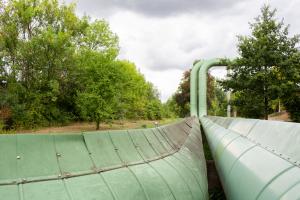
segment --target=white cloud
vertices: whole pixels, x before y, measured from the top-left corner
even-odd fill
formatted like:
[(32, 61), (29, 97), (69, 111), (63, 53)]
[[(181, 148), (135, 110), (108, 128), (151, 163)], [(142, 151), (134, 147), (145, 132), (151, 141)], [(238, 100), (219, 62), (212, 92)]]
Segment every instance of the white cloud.
[[(120, 58), (133, 61), (145, 76), (147, 80), (152, 82), (159, 90), (161, 94), (161, 98), (164, 102), (176, 89), (184, 71), (190, 67), (195, 59), (206, 59), (216, 57), (225, 57), (232, 58), (237, 55), (236, 46), (237, 40), (236, 35), (244, 35), (250, 33), (248, 21), (252, 21), (260, 12), (260, 8), (264, 2), (260, 0), (247, 0), (239, 1), (223, 0), (220, 4), (220, 1), (203, 1), (195, 0), (191, 1), (179, 0), (173, 1), (174, 3), (172, 10), (160, 1), (136, 1), (102, 0), (98, 1), (94, 0), (78, 0), (78, 5), (77, 12), (81, 14), (85, 13), (95, 18), (104, 18), (108, 20), (113, 31), (119, 36), (121, 49)], [(285, 1), (279, 0), (268, 0), (267, 2), (273, 7), (278, 8), (278, 19), (284, 17), (287, 24), (291, 24), (291, 34), (300, 33), (300, 26), (298, 25), (300, 1), (296, 0)], [(220, 77), (224, 76), (224, 71), (220, 70), (211, 72)]]

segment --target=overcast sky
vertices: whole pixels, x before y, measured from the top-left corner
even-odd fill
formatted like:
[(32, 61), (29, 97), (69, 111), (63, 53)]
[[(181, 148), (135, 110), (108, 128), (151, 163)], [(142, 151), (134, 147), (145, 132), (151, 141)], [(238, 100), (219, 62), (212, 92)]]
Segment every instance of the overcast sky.
[[(285, 23), (291, 25), (290, 30), (291, 34), (296, 34), (300, 33), (300, 11), (300, 0), (271, 0), (267, 1), (257, 0), (77, 0), (77, 13), (81, 15), (85, 14), (97, 19), (104, 18), (109, 22), (111, 28), (119, 37), (121, 50), (118, 58), (130, 60), (135, 63), (138, 68), (145, 75), (146, 79), (154, 84), (158, 89), (161, 95), (161, 99), (165, 101), (176, 91), (183, 72), (191, 67), (194, 60), (199, 59), (207, 59), (217, 57), (223, 57), (232, 58), (237, 56), (236, 46), (237, 42), (236, 35), (248, 35), (250, 32), (248, 22), (253, 22), (253, 20), (260, 12), (260, 8), (264, 3), (268, 3), (274, 8), (278, 8), (277, 19), (285, 18)], [(224, 76), (225, 70), (218, 69), (211, 72), (220, 77)], [(73, 0), (66, 0), (66, 4)]]

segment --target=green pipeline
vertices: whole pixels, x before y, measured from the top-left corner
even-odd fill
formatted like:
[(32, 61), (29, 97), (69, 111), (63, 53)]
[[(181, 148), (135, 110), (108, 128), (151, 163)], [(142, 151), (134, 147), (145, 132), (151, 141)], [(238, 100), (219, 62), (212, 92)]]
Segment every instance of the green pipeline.
[(207, 174), (201, 138), (200, 124), (198, 118), (187, 118), (176, 123), (149, 129), (138, 129), (107, 131), (85, 132), (78, 134), (30, 134), (0, 135), (0, 200), (196, 200), (208, 200)]
[(216, 66), (222, 66), (227, 64), (221, 59), (217, 58), (214, 59), (206, 60), (205, 60), (197, 62), (194, 66), (191, 73), (190, 90), (190, 115), (193, 116), (197, 116), (199, 117), (207, 115), (207, 84), (207, 73), (209, 69), (210, 68)]
[(264, 200), (283, 199), (292, 200), (300, 199), (300, 147), (299, 143), (300, 139), (300, 123), (285, 122), (266, 120), (236, 118), (207, 116), (205, 117), (200, 117), (201, 124), (207, 139), (226, 197), (231, 200)]

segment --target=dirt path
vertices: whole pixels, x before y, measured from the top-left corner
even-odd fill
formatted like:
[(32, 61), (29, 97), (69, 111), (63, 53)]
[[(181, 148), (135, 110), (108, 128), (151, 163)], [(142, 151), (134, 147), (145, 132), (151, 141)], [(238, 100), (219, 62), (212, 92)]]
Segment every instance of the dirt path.
[(291, 121), (290, 118), (289, 114), (285, 111), (278, 113), (274, 113), (270, 115), (269, 116), (269, 120), (280, 121)]
[[(40, 128), (32, 130), (17, 130), (16, 133), (35, 133), (39, 134), (48, 133), (79, 133), (83, 131), (95, 131), (96, 129), (95, 123), (87, 122), (75, 122), (65, 126), (60, 126), (48, 127)], [(173, 122), (179, 119), (165, 119), (163, 120), (156, 121), (146, 120), (116, 120), (109, 124), (108, 123), (102, 124), (100, 126), (100, 130), (114, 130), (125, 129), (146, 128), (150, 128), (155, 126), (155, 122), (158, 122), (160, 125)]]

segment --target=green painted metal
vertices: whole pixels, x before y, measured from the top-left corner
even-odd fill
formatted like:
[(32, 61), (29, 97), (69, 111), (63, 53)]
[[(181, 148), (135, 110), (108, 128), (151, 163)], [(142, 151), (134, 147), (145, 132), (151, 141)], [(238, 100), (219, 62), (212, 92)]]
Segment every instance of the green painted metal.
[(202, 60), (196, 63), (193, 67), (191, 72), (190, 89), (190, 115), (193, 116), (199, 116), (199, 117), (207, 115), (207, 73), (209, 69), (210, 68), (216, 66), (222, 66), (227, 65), (224, 60), (217, 58), (213, 59), (207, 60)]
[(150, 129), (139, 129), (135, 130), (88, 132), (80, 134), (35, 135), (31, 134), (5, 135), (0, 136), (0, 185), (0, 200), (90, 200), (107, 200), (111, 199), (118, 200), (152, 200), (167, 200), (208, 199), (206, 169), (199, 122), (197, 118), (187, 118), (177, 123)]
[(5, 199), (14, 200), (19, 200), (19, 189), (17, 185), (8, 185), (0, 187), (0, 193), (2, 197), (0, 198), (4, 199), (5, 196)]
[(225, 192), (228, 199), (258, 199), (262, 200), (269, 199), (300, 199), (300, 194), (299, 190), (300, 180), (300, 124), (295, 123), (236, 118), (210, 117), (200, 117), (201, 125), (202, 125), (215, 161), (220, 178)]
[(197, 87), (198, 79), (198, 73), (201, 66), (203, 62), (204, 61), (197, 61), (199, 62), (195, 63), (191, 71), (190, 78), (190, 115), (193, 116), (198, 116), (198, 101), (197, 103), (198, 95)]
[[(191, 78), (191, 115), (199, 117), (216, 165), (217, 170), (225, 192), (228, 199), (247, 200), (257, 199), (261, 200), (284, 199), (300, 199), (300, 124), (252, 119), (230, 118), (207, 116), (207, 104), (206, 100), (207, 80), (207, 72), (209, 68), (214, 66), (227, 65), (220, 59), (212, 59), (196, 63), (192, 71)], [(193, 142), (197, 139), (193, 137)], [(194, 90), (198, 87), (198, 91)], [(198, 100), (198, 104), (194, 102)]]
[(210, 68), (216, 66), (222, 66), (226, 65), (222, 59), (214, 58), (216, 59), (212, 59), (203, 61), (198, 74), (198, 81), (199, 79), (198, 86), (198, 116), (201, 117), (207, 115), (207, 73), (209, 69)]
[(95, 132), (87, 132), (83, 133), (84, 139), (84, 141), (94, 164), (95, 164), (96, 168), (100, 170), (105, 168), (115, 166), (119, 166), (121, 162), (121, 161), (117, 153), (113, 144), (112, 144), (110, 136), (108, 132), (104, 131), (100, 133), (102, 134), (95, 134)]
[(191, 72), (190, 89), (190, 115), (193, 116), (197, 116), (201, 117), (202, 116), (207, 115), (207, 103), (206, 99), (207, 85), (207, 73), (209, 68), (217, 66), (223, 66), (227, 64), (223, 60), (218, 58), (214, 58), (214, 59), (198, 61), (193, 67)]
[(100, 199), (100, 195), (102, 199), (112, 200), (115, 198), (114, 197), (109, 188), (101, 176), (102, 175), (85, 175), (87, 176), (82, 176), (66, 179), (65, 182), (70, 195), (71, 195), (72, 200), (96, 199)]
[[(0, 200), (104, 200), (152, 200), (185, 200), (208, 199), (208, 190), (206, 172), (206, 164), (203, 151), (201, 132), (198, 117), (190, 117), (176, 123), (156, 128), (115, 131), (86, 132), (81, 134), (39, 135), (30, 134), (10, 135), (0, 135), (0, 191)], [(260, 200), (277, 199), (300, 199), (300, 124), (250, 119), (217, 117), (207, 116), (206, 93), (206, 86), (207, 72), (210, 67), (226, 65), (221, 59), (213, 59), (196, 63), (191, 73), (191, 115), (199, 117), (210, 148), (225, 192), (228, 199), (256, 199)]]

